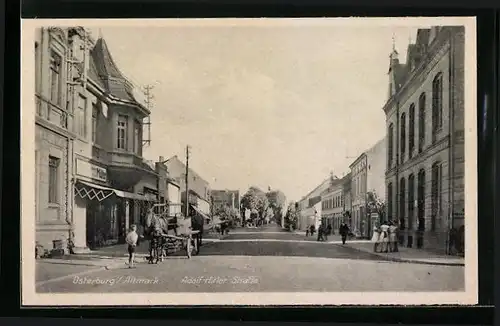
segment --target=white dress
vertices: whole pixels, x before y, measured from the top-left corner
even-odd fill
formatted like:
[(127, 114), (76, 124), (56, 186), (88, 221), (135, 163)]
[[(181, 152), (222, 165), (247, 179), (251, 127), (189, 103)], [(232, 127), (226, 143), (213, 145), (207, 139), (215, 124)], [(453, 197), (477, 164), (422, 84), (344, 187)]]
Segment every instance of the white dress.
[(389, 229), (389, 241), (391, 242), (395, 242), (397, 241), (396, 236), (396, 231), (397, 227), (395, 226), (390, 226)]
[[(386, 243), (389, 242), (389, 226), (387, 225), (383, 225), (380, 227), (381, 231), (380, 238), (380, 242)], [(384, 238), (384, 232), (386, 236)]]
[(374, 228), (373, 231), (373, 235), (371, 241), (375, 243), (377, 243), (379, 241), (379, 237), (380, 235), (378, 231), (378, 228)]

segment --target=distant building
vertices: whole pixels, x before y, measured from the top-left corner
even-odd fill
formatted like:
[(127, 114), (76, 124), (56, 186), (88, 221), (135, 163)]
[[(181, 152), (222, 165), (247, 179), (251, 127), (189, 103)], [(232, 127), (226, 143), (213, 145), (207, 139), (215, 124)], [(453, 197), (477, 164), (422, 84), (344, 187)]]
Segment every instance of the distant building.
[(298, 202), (299, 216), (298, 225), (298, 229), (304, 230), (311, 225), (315, 225), (316, 228), (318, 228), (321, 222), (321, 210), (322, 204), (321, 195), (335, 180), (339, 179), (332, 174), (322, 182), (315, 188), (305, 196)]
[(240, 210), (240, 197), (239, 190), (210, 190), (210, 200), (213, 206), (214, 210), (218, 209), (222, 207), (230, 207), (235, 209)]
[(326, 225), (331, 225), (333, 232), (338, 231), (343, 214), (344, 208), (344, 203), (343, 184), (342, 179), (336, 179), (331, 181), (329, 186), (321, 194), (321, 218), (322, 222)]
[(351, 214), (352, 226), (358, 230), (363, 237), (370, 238), (373, 230), (373, 224), (380, 221), (372, 221), (371, 216), (368, 212), (367, 205), (367, 196), (368, 192), (373, 192), (380, 198), (385, 198), (385, 169), (386, 147), (385, 137), (359, 156), (350, 166), (351, 192), (351, 207)]
[(463, 232), (464, 220), (464, 162), (465, 158), (464, 145), (464, 57), (465, 53), (464, 40), (465, 28), (461, 26), (435, 26), (428, 29), (418, 29), (415, 43), (408, 46), (406, 63), (399, 63), (399, 55), (395, 48), (390, 55), (389, 72), (389, 90), (388, 99), (383, 108), (386, 115), (387, 139), (386, 180), (387, 214), (389, 219), (398, 219), (403, 235), (401, 243), (409, 247), (417, 247), (443, 252), (449, 252), (449, 236), (451, 231)]
[[(189, 199), (189, 203), (194, 206), (199, 208), (203, 214), (208, 216), (210, 213), (210, 192), (209, 183), (193, 170), (189, 167), (188, 177)], [(181, 196), (181, 201), (185, 204), (181, 205), (183, 214), (185, 210), (186, 190), (186, 166), (176, 155), (166, 160), (165, 163), (168, 169), (170, 177), (180, 186)]]

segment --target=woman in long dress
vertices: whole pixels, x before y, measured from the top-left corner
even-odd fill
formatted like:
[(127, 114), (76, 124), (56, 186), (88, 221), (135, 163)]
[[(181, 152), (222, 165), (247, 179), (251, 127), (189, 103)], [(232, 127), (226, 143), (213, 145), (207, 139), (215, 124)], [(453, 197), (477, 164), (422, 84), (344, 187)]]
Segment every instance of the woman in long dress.
[(374, 252), (378, 252), (379, 246), (379, 239), (380, 235), (379, 228), (378, 224), (375, 224), (373, 230), (373, 235), (371, 240), (374, 244)]
[(380, 230), (380, 237), (379, 237), (381, 244), (381, 252), (385, 252), (386, 253), (388, 252), (389, 240), (389, 226), (386, 221), (381, 225)]
[(398, 245), (397, 238), (397, 227), (395, 223), (396, 222), (390, 222), (389, 225), (389, 240), (390, 244), (389, 249), (390, 252), (397, 252), (398, 250), (397, 243)]

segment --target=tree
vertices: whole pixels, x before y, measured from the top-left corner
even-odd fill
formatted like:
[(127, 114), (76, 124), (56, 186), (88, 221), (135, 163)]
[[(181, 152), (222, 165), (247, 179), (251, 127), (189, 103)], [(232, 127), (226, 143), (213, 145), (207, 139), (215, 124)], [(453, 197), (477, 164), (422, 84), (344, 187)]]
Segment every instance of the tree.
[[(269, 202), (266, 195), (263, 191), (256, 187), (252, 186), (243, 196), (241, 200), (241, 204), (243, 208), (248, 209), (252, 211), (252, 215), (254, 219), (256, 218), (261, 221), (265, 216), (265, 214), (269, 206)], [(255, 212), (258, 215), (255, 218)]]
[(229, 206), (220, 206), (222, 207), (217, 207), (215, 210), (215, 215), (219, 217), (221, 221), (228, 221), (230, 225), (234, 225), (239, 219), (239, 210)]
[(298, 217), (298, 213), (296, 209), (295, 203), (291, 202), (288, 206), (287, 211), (285, 215), (284, 222), (284, 227), (287, 229), (291, 230), (295, 230), (297, 227)]
[(368, 214), (374, 213), (378, 213), (379, 217), (379, 221), (384, 221), (386, 216), (386, 205), (384, 200), (377, 195), (375, 191), (371, 191), (367, 192), (367, 204)]

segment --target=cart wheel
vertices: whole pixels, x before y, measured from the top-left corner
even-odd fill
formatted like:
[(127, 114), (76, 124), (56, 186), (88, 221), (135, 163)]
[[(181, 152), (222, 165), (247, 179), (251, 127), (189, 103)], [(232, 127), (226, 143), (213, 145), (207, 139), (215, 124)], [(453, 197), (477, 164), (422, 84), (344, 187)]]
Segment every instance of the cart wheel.
[(187, 257), (188, 259), (191, 258), (192, 254), (192, 249), (191, 240), (189, 239), (187, 239), (186, 248), (187, 253)]

